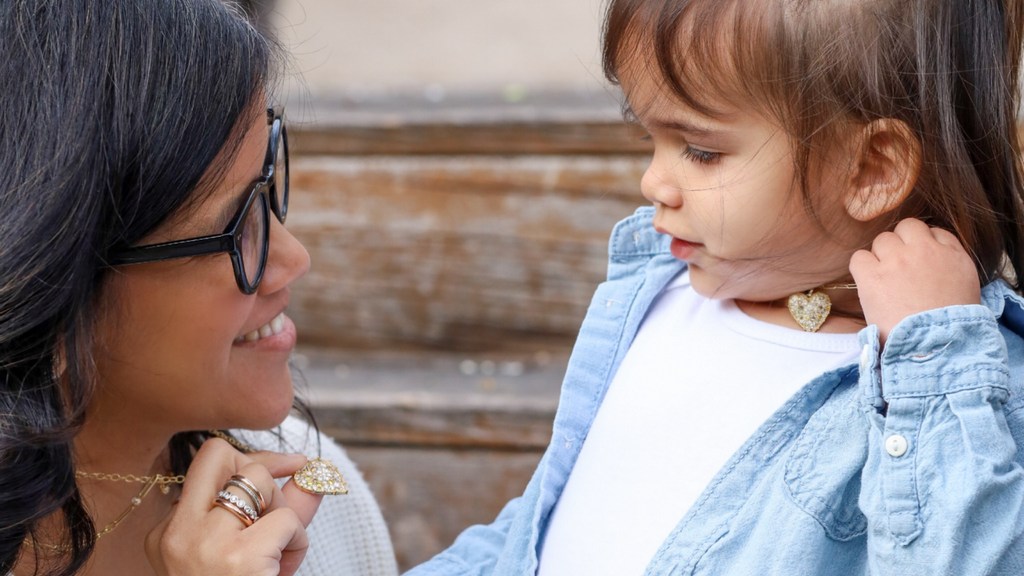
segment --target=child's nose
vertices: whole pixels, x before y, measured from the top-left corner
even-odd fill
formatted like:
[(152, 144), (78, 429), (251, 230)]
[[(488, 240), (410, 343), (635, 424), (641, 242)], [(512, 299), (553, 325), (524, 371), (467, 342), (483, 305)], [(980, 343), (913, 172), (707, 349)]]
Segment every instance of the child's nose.
[(677, 208), (682, 205), (682, 197), (681, 190), (672, 172), (663, 168), (656, 155), (652, 162), (646, 171), (641, 181), (641, 190), (645, 198), (653, 203), (665, 205), (666, 207)]

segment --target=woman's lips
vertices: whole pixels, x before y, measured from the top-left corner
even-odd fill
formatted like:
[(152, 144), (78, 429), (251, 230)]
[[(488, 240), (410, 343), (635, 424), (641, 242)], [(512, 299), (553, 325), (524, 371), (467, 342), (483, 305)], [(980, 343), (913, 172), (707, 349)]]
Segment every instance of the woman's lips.
[[(289, 351), (293, 349), (296, 343), (296, 329), (294, 324), (288, 316), (282, 313), (266, 326), (262, 327), (258, 338), (253, 339), (247, 335), (235, 340), (233, 346), (265, 351)], [(264, 331), (263, 328), (270, 328)]]
[(686, 260), (692, 256), (696, 250), (702, 244), (688, 242), (678, 238), (673, 238), (670, 248), (672, 255), (679, 260)]

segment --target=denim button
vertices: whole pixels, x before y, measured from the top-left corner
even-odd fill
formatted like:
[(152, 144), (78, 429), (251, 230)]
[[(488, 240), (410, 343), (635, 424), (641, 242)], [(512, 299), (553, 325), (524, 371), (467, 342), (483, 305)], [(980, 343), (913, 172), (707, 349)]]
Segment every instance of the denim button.
[(901, 457), (907, 452), (908, 446), (907, 440), (902, 435), (894, 434), (887, 439), (885, 443), (885, 447), (888, 454), (894, 457)]
[(860, 365), (861, 371), (865, 371), (869, 369), (871, 357), (871, 348), (869, 344), (865, 344), (862, 350), (860, 361)]

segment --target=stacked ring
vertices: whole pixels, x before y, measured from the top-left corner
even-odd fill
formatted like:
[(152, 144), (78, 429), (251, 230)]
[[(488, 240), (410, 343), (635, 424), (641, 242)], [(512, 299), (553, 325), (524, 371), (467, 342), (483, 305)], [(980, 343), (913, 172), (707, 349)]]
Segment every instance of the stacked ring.
[(254, 508), (253, 508), (241, 498), (225, 490), (222, 490), (217, 494), (218, 500), (224, 500), (242, 510), (245, 515), (253, 522), (257, 521), (261, 517)]
[(263, 495), (255, 485), (248, 479), (238, 474), (234, 474), (225, 484), (223, 488), (225, 491), (228, 486), (235, 486), (244, 491), (251, 499), (255, 508), (257, 516), (261, 516), (266, 506)]
[[(253, 525), (255, 521), (241, 508), (232, 502), (218, 495), (218, 496), (214, 501), (214, 505), (226, 509), (237, 517), (248, 527)], [(218, 494), (231, 494), (223, 491)]]
[[(252, 525), (259, 520), (266, 506), (265, 500), (260, 490), (249, 480), (243, 476), (235, 474), (224, 485), (214, 501), (214, 505), (227, 510), (237, 517), (248, 527)], [(241, 497), (228, 491), (228, 486), (234, 486), (240, 489), (252, 499), (252, 506)]]

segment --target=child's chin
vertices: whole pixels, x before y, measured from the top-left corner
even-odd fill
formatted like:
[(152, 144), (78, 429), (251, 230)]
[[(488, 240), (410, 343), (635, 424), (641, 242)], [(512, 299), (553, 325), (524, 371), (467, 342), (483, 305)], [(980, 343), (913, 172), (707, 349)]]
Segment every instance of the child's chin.
[(731, 297), (731, 296), (724, 294), (722, 290), (724, 283), (721, 279), (709, 273), (701, 267), (690, 264), (689, 269), (690, 283), (695, 292), (704, 297), (710, 299), (719, 299)]

